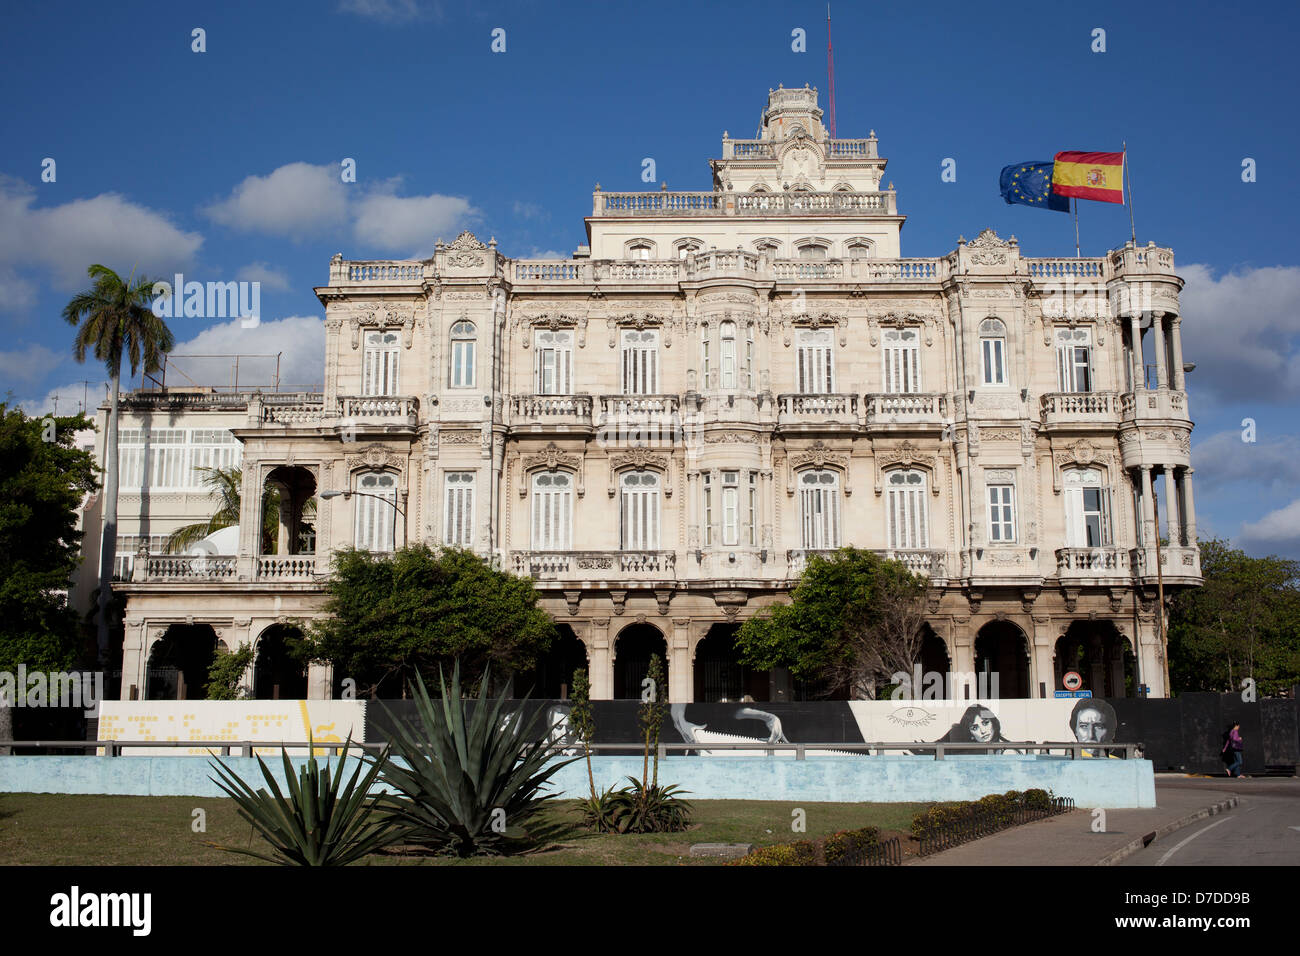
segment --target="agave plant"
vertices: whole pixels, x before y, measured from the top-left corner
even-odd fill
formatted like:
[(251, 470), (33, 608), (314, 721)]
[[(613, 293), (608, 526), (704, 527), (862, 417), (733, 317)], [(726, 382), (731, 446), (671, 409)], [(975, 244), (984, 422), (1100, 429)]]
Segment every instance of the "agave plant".
[(332, 773), (328, 763), (322, 771), (313, 753), (296, 776), (286, 750), (281, 749), (288, 794), (286, 798), (268, 767), (258, 756), (258, 763), (268, 788), (255, 789), (222, 763), (210, 761), (221, 778), (210, 778), (237, 803), (238, 812), (274, 849), (273, 855), (249, 848), (226, 847), (205, 840), (206, 845), (283, 865), (317, 866), (346, 865), (397, 841), (401, 835), (400, 827), (378, 810), (378, 797), (369, 795), (383, 757), (371, 765), (363, 777), (360, 763), (344, 786), (342, 770), (351, 742), (350, 737), (342, 752), (337, 773)]
[(680, 796), (685, 792), (675, 785), (646, 784), (634, 777), (629, 777), (630, 787), (606, 791), (597, 798), (582, 801), (579, 806), (586, 826), (605, 832), (618, 833), (641, 833), (678, 832), (687, 829), (691, 821), (692, 805)]
[(548, 832), (539, 816), (556, 794), (540, 794), (552, 774), (580, 757), (551, 761), (548, 744), (553, 728), (539, 724), (540, 710), (525, 718), (524, 710), (504, 714), (505, 693), (494, 701), (488, 698), (489, 674), (485, 671), (470, 716), (461, 693), (459, 662), (448, 688), (440, 675), (441, 700), (435, 705), (418, 675), (411, 689), (420, 725), (417, 732), (395, 719), (391, 753), (403, 763), (391, 759), (375, 760), (383, 783), (396, 793), (384, 801), (393, 819), (405, 828), (404, 842), (465, 857), (477, 854), (499, 854), (541, 838)]

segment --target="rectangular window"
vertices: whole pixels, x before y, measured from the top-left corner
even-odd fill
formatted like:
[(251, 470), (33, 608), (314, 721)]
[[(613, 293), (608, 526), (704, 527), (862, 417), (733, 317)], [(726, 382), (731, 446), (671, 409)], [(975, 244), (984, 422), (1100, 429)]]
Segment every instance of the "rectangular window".
[(711, 547), (713, 542), (713, 525), (712, 521), (713, 513), (712, 488), (711, 477), (710, 473), (704, 473), (702, 477), (703, 513), (704, 535), (704, 547)]
[(729, 321), (721, 323), (720, 330), (720, 386), (724, 389), (735, 389), (737, 385), (737, 374), (736, 327), (734, 323)]
[(710, 386), (711, 361), (709, 328), (706, 326), (703, 330), (703, 336), (701, 342), (701, 372), (700, 387), (707, 390)]
[(536, 392), (541, 395), (566, 395), (572, 392), (572, 332), (565, 330), (554, 331), (538, 331), (535, 336), (536, 366)]
[(119, 429), (118, 465), (119, 487), (124, 492), (139, 492), (144, 482), (144, 473), (145, 452), (143, 429)]
[(240, 464), (242, 446), (229, 430), (222, 429), (196, 429), (191, 432), (191, 467), (190, 488), (201, 489), (207, 487), (204, 480), (207, 475), (200, 468), (225, 469), (236, 467)]
[(1005, 362), (1005, 341), (1000, 338), (983, 338), (981, 342), (983, 355), (983, 385), (1007, 385)]
[(398, 372), (399, 338), (398, 333), (384, 332), (368, 332), (365, 337), (364, 374), (363, 379), (363, 395), (367, 396), (398, 395)]
[(722, 545), (727, 546), (736, 546), (739, 542), (739, 473), (735, 471), (725, 471), (721, 473), (722, 483)]
[(755, 387), (754, 380), (754, 328), (752, 324), (746, 324), (744, 378), (744, 386), (746, 390), (753, 391)]
[(658, 385), (657, 372), (658, 340), (658, 332), (651, 330), (642, 331), (624, 330), (622, 337), (623, 346), (622, 351), (621, 382), (623, 394), (656, 394)]
[(474, 527), (474, 496), (475, 474), (471, 472), (447, 472), (444, 477), (444, 524), (443, 543), (449, 547), (472, 548)]
[(904, 550), (923, 550), (928, 548), (928, 509), (926, 499), (926, 483), (923, 476), (916, 471), (889, 472), (886, 502), (889, 548)]
[(829, 330), (801, 330), (798, 336), (798, 392), (805, 394), (828, 394), (834, 392), (833, 335)]
[(751, 547), (757, 547), (758, 537), (757, 483), (757, 474), (751, 471), (748, 475), (748, 509), (749, 523), (748, 542)]
[(1091, 392), (1093, 388), (1091, 365), (1090, 331), (1086, 329), (1058, 329), (1057, 334), (1057, 351), (1058, 383), (1060, 391), (1070, 393)]
[(920, 391), (919, 352), (919, 333), (916, 329), (885, 330), (883, 340), (883, 374), (884, 392), (889, 393), (916, 393)]
[(989, 498), (989, 539), (991, 543), (1003, 543), (1014, 542), (1016, 538), (1014, 515), (1014, 486), (1010, 484), (997, 484), (988, 486)]
[(804, 472), (800, 479), (800, 489), (803, 549), (820, 550), (836, 549), (840, 547), (840, 509), (837, 478), (830, 472)]
[(185, 429), (161, 429), (150, 433), (149, 444), (146, 448), (145, 469), (147, 476), (148, 488), (152, 490), (187, 488), (192, 472), (187, 466), (188, 437)]
[(1066, 537), (1066, 547), (1085, 548), (1107, 547), (1112, 545), (1111, 490), (1102, 486), (1099, 472), (1092, 470), (1079, 471), (1067, 471), (1065, 475)]
[(573, 479), (567, 472), (542, 472), (533, 478), (532, 515), (532, 548), (537, 551), (566, 551), (571, 548), (572, 522), (572, 499)]
[(625, 476), (622, 482), (621, 505), (621, 549), (626, 550), (656, 550), (659, 546), (659, 494), (658, 477), (650, 472), (640, 472)]
[(353, 497), (355, 502), (355, 546), (360, 549), (376, 552), (391, 552), (396, 545), (396, 478), (391, 474), (380, 474), (372, 473), (359, 476), (357, 492)]

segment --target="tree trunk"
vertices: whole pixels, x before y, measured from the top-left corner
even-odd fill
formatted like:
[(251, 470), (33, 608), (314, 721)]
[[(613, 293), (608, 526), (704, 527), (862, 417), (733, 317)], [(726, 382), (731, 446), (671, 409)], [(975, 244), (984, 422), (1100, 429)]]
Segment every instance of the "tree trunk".
[[(13, 708), (10, 701), (0, 701), (0, 739), (13, 739)], [(4, 746), (0, 746), (0, 756), (8, 756), (11, 752), (11, 748)]]
[(112, 368), (111, 379), (110, 410), (107, 425), (105, 450), (104, 503), (104, 520), (102, 532), (97, 638), (99, 669), (107, 669), (111, 625), (112, 579), (116, 555), (116, 544), (118, 517), (118, 435), (120, 364), (120, 355)]

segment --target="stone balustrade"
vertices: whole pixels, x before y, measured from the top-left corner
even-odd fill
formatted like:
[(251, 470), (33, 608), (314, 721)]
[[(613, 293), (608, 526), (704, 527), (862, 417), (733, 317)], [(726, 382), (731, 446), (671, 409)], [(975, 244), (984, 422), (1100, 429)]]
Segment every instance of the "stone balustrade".
[(1069, 278), (1078, 279), (1106, 279), (1106, 260), (1101, 258), (1035, 258), (1023, 260), (1027, 274), (1033, 278), (1041, 280), (1049, 280)]
[(237, 558), (233, 556), (151, 555), (145, 558), (145, 579), (149, 582), (224, 579), (233, 579), (236, 574)]
[(1040, 397), (1043, 424), (1048, 425), (1078, 423), (1114, 424), (1119, 414), (1119, 395), (1114, 392), (1103, 391), (1095, 392), (1047, 393)]
[(947, 397), (940, 393), (869, 393), (864, 397), (867, 425), (920, 424), (942, 425), (947, 415)]
[(336, 259), (331, 262), (330, 285), (405, 284), (418, 283), (422, 280), (426, 263), (418, 260), (348, 260)]
[(779, 280), (842, 279), (845, 274), (845, 263), (840, 260), (775, 260), (772, 264), (772, 277)]
[[(910, 572), (936, 580), (947, 578), (947, 556), (943, 551), (924, 549), (872, 549), (874, 553), (884, 559), (902, 563)], [(788, 576), (793, 578), (801, 575), (813, 557), (831, 558), (838, 552), (833, 549), (793, 549), (787, 551), (787, 562)]]
[(293, 425), (315, 425), (324, 419), (324, 407), (323, 396), (317, 395), (305, 402), (292, 397), (283, 398), (279, 396), (263, 396), (260, 422), (264, 424)]
[(632, 418), (642, 420), (673, 417), (680, 411), (680, 396), (673, 394), (654, 394), (650, 395), (600, 395), (602, 420)]
[(512, 396), (511, 401), (512, 424), (566, 424), (591, 426), (593, 401), (591, 395), (541, 395), (529, 394)]
[(316, 556), (310, 555), (258, 555), (255, 561), (255, 574), (258, 579), (265, 579), (286, 581), (293, 580), (313, 580), (316, 572)]
[(688, 273), (693, 272), (698, 275), (758, 275), (762, 265), (760, 257), (756, 254), (737, 250), (712, 250), (686, 259)]
[(1118, 398), (1119, 418), (1124, 421), (1133, 421), (1139, 419), (1188, 419), (1186, 392), (1168, 388), (1154, 388), (1121, 394)]
[(657, 192), (594, 192), (593, 216), (604, 217), (639, 216), (693, 216), (719, 214), (723, 211), (723, 194), (714, 192), (670, 192), (665, 190)]
[(556, 282), (591, 281), (590, 262), (562, 260), (538, 260), (534, 261), (514, 260), (514, 281), (519, 282), (537, 281)]
[(408, 423), (414, 423), (419, 401), (413, 396), (339, 396), (338, 401), (338, 415), (345, 420), (379, 420)]
[(532, 577), (537, 580), (604, 580), (661, 578), (674, 576), (675, 568), (675, 551), (513, 551), (511, 559), (514, 573)]
[(1129, 575), (1132, 570), (1132, 558), (1128, 549), (1112, 547), (1061, 548), (1055, 551), (1058, 577), (1113, 577)]
[(854, 394), (830, 393), (815, 394), (801, 393), (778, 394), (777, 401), (780, 424), (839, 422), (856, 426), (857, 420), (858, 397)]

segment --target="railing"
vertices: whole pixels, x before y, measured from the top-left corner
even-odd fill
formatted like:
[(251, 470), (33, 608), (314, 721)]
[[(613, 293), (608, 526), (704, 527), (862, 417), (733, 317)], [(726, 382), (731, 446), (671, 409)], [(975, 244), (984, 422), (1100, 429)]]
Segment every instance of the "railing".
[[(946, 577), (946, 555), (943, 551), (924, 549), (872, 549), (874, 553), (885, 559), (900, 562), (912, 573), (940, 579)], [(801, 574), (813, 557), (830, 558), (838, 552), (832, 549), (794, 549), (787, 551), (787, 569), (791, 577)]]
[(565, 577), (590, 578), (593, 572), (601, 572), (607, 575), (636, 575), (648, 573), (671, 575), (675, 568), (675, 551), (519, 551), (512, 554), (514, 573), (541, 580)]
[(165, 391), (139, 391), (122, 393), (120, 401), (136, 407), (183, 406), (189, 408), (228, 408), (234, 410), (246, 407), (247, 403), (256, 393), (251, 391), (233, 393)]
[(1113, 392), (1074, 392), (1072, 393), (1047, 393), (1040, 397), (1040, 407), (1045, 421), (1049, 422), (1053, 419), (1069, 421), (1109, 419), (1116, 415), (1119, 409), (1118, 395)]
[(1028, 274), (1035, 279), (1053, 279), (1069, 277), (1075, 278), (1106, 279), (1105, 270), (1106, 259), (1102, 258), (1035, 258), (1024, 260)]
[(940, 423), (946, 415), (946, 395), (939, 393), (870, 393), (865, 396), (866, 419), (868, 424)]
[(760, 268), (760, 259), (758, 255), (738, 250), (712, 250), (708, 252), (696, 254), (694, 258), (694, 271), (698, 274), (713, 273), (735, 275), (749, 274), (756, 275)]
[(874, 282), (931, 282), (940, 280), (945, 277), (947, 260), (934, 258), (918, 258), (914, 259), (879, 260), (869, 259), (855, 261), (858, 276)]
[(724, 145), (724, 158), (748, 159), (753, 158), (775, 158), (774, 142), (762, 140), (725, 140)]
[(661, 191), (640, 193), (600, 192), (596, 194), (595, 216), (645, 216), (668, 215), (696, 215), (722, 212), (722, 194), (713, 192), (677, 192)]
[(926, 856), (1014, 826), (1069, 812), (1075, 809), (1073, 798), (1053, 796), (1045, 806), (1035, 807), (1021, 805), (1009, 810), (989, 809), (973, 806), (963, 815), (940, 826), (920, 838), (919, 855)]
[(604, 271), (607, 278), (613, 281), (655, 281), (676, 280), (680, 275), (681, 263), (677, 260), (613, 260), (606, 265)]
[(314, 577), (316, 569), (316, 555), (303, 555), (271, 556), (263, 555), (256, 558), (256, 576), (260, 579), (291, 580), (309, 580)]
[(1058, 575), (1070, 572), (1076, 574), (1125, 574), (1130, 572), (1132, 567), (1131, 558), (1128, 550), (1114, 547), (1096, 547), (1092, 548), (1064, 548), (1055, 550)]
[(792, 549), (787, 551), (786, 555), (788, 575), (794, 577), (800, 575), (814, 557), (821, 557), (829, 559), (838, 552), (834, 549)]
[(793, 215), (817, 216), (828, 215), (888, 215), (894, 211), (894, 192), (744, 192), (735, 194), (735, 211), (737, 216), (770, 216)]
[(345, 419), (414, 419), (418, 406), (418, 399), (408, 396), (341, 396), (338, 400), (339, 415)]
[(828, 862), (827, 866), (897, 866), (902, 865), (901, 843), (897, 837), (892, 837), (885, 840), (881, 840), (862, 846), (854, 846), (833, 862)]
[(652, 417), (672, 416), (679, 411), (681, 398), (675, 394), (634, 395), (600, 395), (602, 417), (631, 418), (646, 419)]
[(582, 281), (588, 278), (588, 263), (572, 261), (542, 260), (538, 261), (523, 261), (515, 260), (515, 281)]
[(196, 580), (233, 578), (236, 573), (237, 558), (233, 556), (187, 556), (149, 556), (146, 561), (146, 576), (148, 580)]
[(591, 395), (539, 395), (532, 394), (512, 396), (511, 403), (512, 417), (523, 422), (537, 422), (547, 424), (577, 424), (590, 425), (593, 403)]
[(856, 422), (858, 400), (856, 394), (839, 394), (790, 393), (777, 396), (779, 415), (786, 417), (796, 416), (819, 421), (834, 418)]
[(410, 260), (390, 261), (368, 261), (354, 260), (332, 263), (331, 274), (331, 284), (352, 283), (356, 284), (375, 283), (412, 283), (422, 281), (424, 266), (422, 262)]
[(871, 158), (874, 154), (872, 147), (874, 140), (870, 139), (849, 139), (845, 140), (831, 139), (829, 143), (829, 156), (833, 158)]
[(316, 396), (314, 401), (283, 400), (278, 397), (267, 396), (262, 399), (263, 403), (261, 422), (268, 424), (294, 425), (299, 424), (314, 424), (320, 422), (324, 416), (323, 396)]
[(772, 263), (772, 276), (777, 279), (843, 279), (845, 268), (841, 260), (777, 260)]

